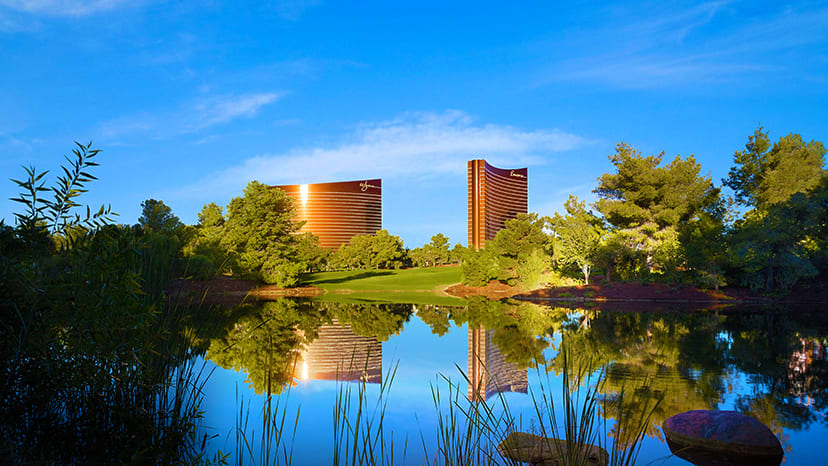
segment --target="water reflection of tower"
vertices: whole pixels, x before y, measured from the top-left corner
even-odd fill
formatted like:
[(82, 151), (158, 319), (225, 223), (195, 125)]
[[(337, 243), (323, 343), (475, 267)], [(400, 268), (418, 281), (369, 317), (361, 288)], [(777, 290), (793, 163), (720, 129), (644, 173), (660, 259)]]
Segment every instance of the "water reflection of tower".
[(527, 393), (528, 383), (528, 370), (519, 368), (517, 364), (507, 362), (496, 344), (492, 341), (494, 334), (494, 330), (487, 330), (482, 327), (473, 328), (469, 325), (468, 336), (468, 377), (470, 382), (468, 396), (471, 401), (484, 401), (496, 393), (508, 392)]
[[(468, 181), (468, 248), (476, 250), (482, 249), (487, 241), (494, 239), (498, 231), (504, 228), (506, 221), (528, 212), (528, 172), (527, 168), (513, 169), (501, 169), (488, 164), (484, 159), (470, 160), (467, 167)], [(514, 392), (527, 393), (528, 378), (526, 369), (521, 370), (514, 364), (506, 362), (502, 354), (492, 340), (495, 331), (470, 327), (468, 355), (469, 361), (468, 375), (470, 383), (469, 392), (469, 400), (485, 400), (494, 393), (505, 392)]]
[(300, 353), (294, 376), (300, 379), (351, 381), (363, 381), (367, 383), (380, 383), (382, 379), (382, 344), (376, 338), (361, 336), (354, 333), (349, 325), (341, 325), (335, 318), (332, 324), (321, 325), (318, 329), (318, 337), (308, 344), (306, 348)]

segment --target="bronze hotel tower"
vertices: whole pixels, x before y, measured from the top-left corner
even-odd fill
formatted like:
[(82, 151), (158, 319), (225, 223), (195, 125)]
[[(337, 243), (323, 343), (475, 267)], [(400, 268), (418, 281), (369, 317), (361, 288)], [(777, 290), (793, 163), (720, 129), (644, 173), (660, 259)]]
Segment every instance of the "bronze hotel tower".
[(381, 179), (311, 184), (275, 186), (293, 198), (297, 213), (297, 220), (306, 222), (300, 231), (313, 233), (319, 237), (321, 247), (337, 250), (342, 244), (348, 243), (352, 237), (361, 234), (375, 234), (382, 226)]
[(468, 247), (478, 250), (484, 247), (486, 241), (493, 239), (498, 231), (503, 228), (506, 220), (512, 219), (521, 213), (528, 214), (528, 168), (514, 169), (502, 169), (489, 165), (483, 159), (468, 161)]
[[(506, 220), (512, 219), (521, 213), (528, 214), (528, 168), (514, 169), (502, 169), (491, 166), (481, 159), (468, 161), (468, 247), (478, 250), (484, 247), (486, 241), (493, 239), (499, 230), (503, 229)], [(527, 393), (528, 375), (526, 369), (519, 369), (516, 364), (506, 362), (498, 347), (492, 340), (495, 331), (481, 327), (475, 328), (468, 326), (468, 355), (469, 399), (473, 401), (482, 401), (499, 392), (512, 392)]]

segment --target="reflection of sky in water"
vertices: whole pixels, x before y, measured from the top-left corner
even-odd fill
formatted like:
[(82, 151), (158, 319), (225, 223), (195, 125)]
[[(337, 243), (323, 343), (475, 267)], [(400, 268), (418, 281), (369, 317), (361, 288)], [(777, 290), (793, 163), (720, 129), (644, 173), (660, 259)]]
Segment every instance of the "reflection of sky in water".
[[(458, 369), (467, 371), (469, 338), (467, 326), (458, 327), (452, 323), (448, 333), (442, 336), (433, 335), (429, 327), (413, 315), (399, 335), (392, 335), (382, 345), (382, 370), (384, 379), (391, 368), (398, 363), (385, 416), (386, 433), (393, 431), (396, 457), (400, 457), (407, 436), (406, 464), (422, 464), (424, 459), (421, 432), (433, 457), (437, 420), (429, 381), (438, 386), (444, 400), (448, 395), (447, 386), (440, 373), (459, 385), (461, 401), (467, 394), (467, 384)], [(338, 383), (330, 380), (301, 380), (290, 391), (287, 424), (293, 425), (296, 406), (302, 407), (294, 447), (294, 464), (330, 464), (333, 447), (333, 425), (332, 416)], [(205, 424), (219, 436), (212, 441), (212, 448), (230, 452), (236, 449), (233, 431), (242, 399), (249, 409), (248, 427), (258, 435), (261, 430), (261, 410), (264, 397), (255, 395), (245, 382), (246, 374), (216, 367), (205, 387), (206, 394), (202, 407), (205, 412)], [(819, 464), (823, 461), (822, 446), (828, 436), (825, 419), (819, 418), (801, 430), (785, 428), (781, 439), (786, 450), (785, 464)], [(757, 384), (756, 379), (730, 366), (725, 367), (726, 380), (716, 409), (735, 409), (737, 398), (758, 391), (767, 391), (767, 387)], [(524, 432), (531, 429), (530, 420), (536, 417), (531, 395), (519, 393), (505, 393), (492, 396), (487, 403), (496, 407), (504, 396), (513, 415), (520, 417)], [(690, 464), (671, 455), (667, 445), (657, 438), (647, 438), (638, 457), (638, 464)], [(541, 381), (557, 404), (561, 399), (560, 379), (552, 373), (549, 378), (533, 369), (528, 370), (529, 389), (538, 391)], [(704, 376), (699, 368), (687, 368), (685, 377), (694, 381)], [(379, 384), (367, 384), (366, 393), (371, 400), (377, 399)], [(717, 340), (726, 340), (725, 348), (729, 348), (732, 340), (727, 333), (718, 333)], [(548, 348), (544, 353), (548, 359), (556, 353)], [(558, 346), (560, 338), (556, 335), (552, 340), (554, 348)], [(357, 384), (345, 383), (351, 387), (356, 394)], [(208, 361), (206, 366), (211, 369), (215, 364)]]

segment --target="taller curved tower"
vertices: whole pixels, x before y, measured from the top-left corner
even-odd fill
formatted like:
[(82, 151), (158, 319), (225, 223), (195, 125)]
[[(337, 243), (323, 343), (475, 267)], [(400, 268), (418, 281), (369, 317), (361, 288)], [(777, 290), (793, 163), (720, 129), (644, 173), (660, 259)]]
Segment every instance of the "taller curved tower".
[(320, 246), (331, 249), (337, 249), (356, 235), (363, 234), (373, 235), (382, 228), (382, 200), (380, 179), (369, 180), (293, 185), (273, 186), (280, 189), (293, 198), (297, 213), (297, 220), (306, 222), (300, 232), (310, 232), (319, 237)]
[(512, 219), (521, 213), (528, 213), (528, 168), (512, 169), (503, 169), (492, 166), (482, 159), (468, 161), (468, 247), (478, 250), (484, 247), (486, 241), (493, 239), (499, 230), (503, 229), (506, 220)]

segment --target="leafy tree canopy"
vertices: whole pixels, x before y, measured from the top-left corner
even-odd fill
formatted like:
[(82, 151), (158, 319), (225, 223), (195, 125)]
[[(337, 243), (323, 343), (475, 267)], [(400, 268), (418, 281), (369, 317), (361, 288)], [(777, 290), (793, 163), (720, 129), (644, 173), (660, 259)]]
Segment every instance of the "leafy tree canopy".
[(179, 218), (172, 213), (172, 209), (162, 201), (153, 199), (148, 199), (141, 203), (142, 210), (142, 214), (139, 218), (138, 223), (147, 231), (157, 233), (175, 234), (184, 226)]
[(822, 179), (824, 159), (826, 150), (821, 142), (812, 141), (806, 144), (800, 135), (791, 133), (771, 145), (768, 132), (759, 127), (749, 139), (744, 151), (737, 151), (734, 155), (734, 165), (730, 170), (728, 177), (721, 181), (736, 192), (736, 201), (744, 205), (762, 208), (787, 200), (795, 193), (807, 191), (817, 186)]
[(506, 282), (513, 285), (519, 283), (528, 288), (533, 288), (546, 282), (545, 275), (550, 265), (549, 255), (550, 239), (543, 229), (549, 219), (533, 214), (518, 214), (516, 218), (507, 220), (503, 229), (498, 232), (494, 239), (487, 242), (484, 248), (478, 251), (465, 250), (462, 266), (463, 283), (473, 286), (483, 286), (493, 279)]
[(408, 260), (408, 256), (402, 241), (398, 236), (392, 235), (386, 230), (380, 230), (374, 235), (357, 235), (351, 238), (349, 243), (342, 245), (332, 257), (331, 261), (333, 268), (350, 269), (380, 269), (401, 268)]
[(718, 198), (719, 190), (713, 187), (710, 176), (699, 176), (701, 167), (692, 155), (685, 159), (678, 156), (668, 164), (662, 165), (663, 153), (645, 157), (641, 153), (625, 143), (618, 143), (615, 154), (609, 157), (617, 172), (605, 174), (599, 178), (599, 185), (594, 191), (600, 198), (596, 203), (596, 208), (602, 213), (609, 224), (616, 229), (628, 230), (636, 236), (640, 247), (651, 251), (657, 244), (656, 234), (666, 229), (673, 228), (693, 217), (703, 208)]
[(296, 266), (291, 257), (296, 241), (294, 234), (302, 225), (295, 221), (296, 214), (290, 197), (282, 190), (270, 187), (253, 180), (247, 186), (242, 197), (233, 198), (228, 207), (227, 218), (221, 244), (234, 255), (239, 270), (244, 274), (262, 277), (266, 282), (286, 286), (291, 286), (296, 283), (301, 266)]
[(724, 183), (735, 191), (736, 201), (753, 208), (734, 224), (729, 240), (730, 259), (736, 266), (743, 284), (772, 291), (778, 288), (790, 288), (801, 278), (813, 276), (818, 273), (813, 260), (823, 254), (825, 214), (825, 187), (826, 172), (823, 168), (825, 149), (822, 143), (813, 141), (806, 144), (798, 134), (788, 134), (772, 145), (767, 132), (760, 127), (749, 137), (745, 150), (734, 153), (734, 165)]
[(446, 264), (450, 262), (451, 258), (451, 252), (449, 248), (449, 238), (439, 232), (437, 235), (432, 236), (430, 242), (422, 247), (413, 249), (410, 253), (411, 258), (417, 266), (422, 266), (426, 267), (430, 266)]
[(568, 266), (575, 266), (583, 273), (585, 281), (588, 285), (590, 272), (595, 260), (596, 253), (600, 245), (603, 232), (603, 222), (586, 209), (585, 203), (570, 195), (564, 206), (567, 213), (563, 216), (557, 213), (549, 222), (555, 236), (554, 259), (559, 265)]

